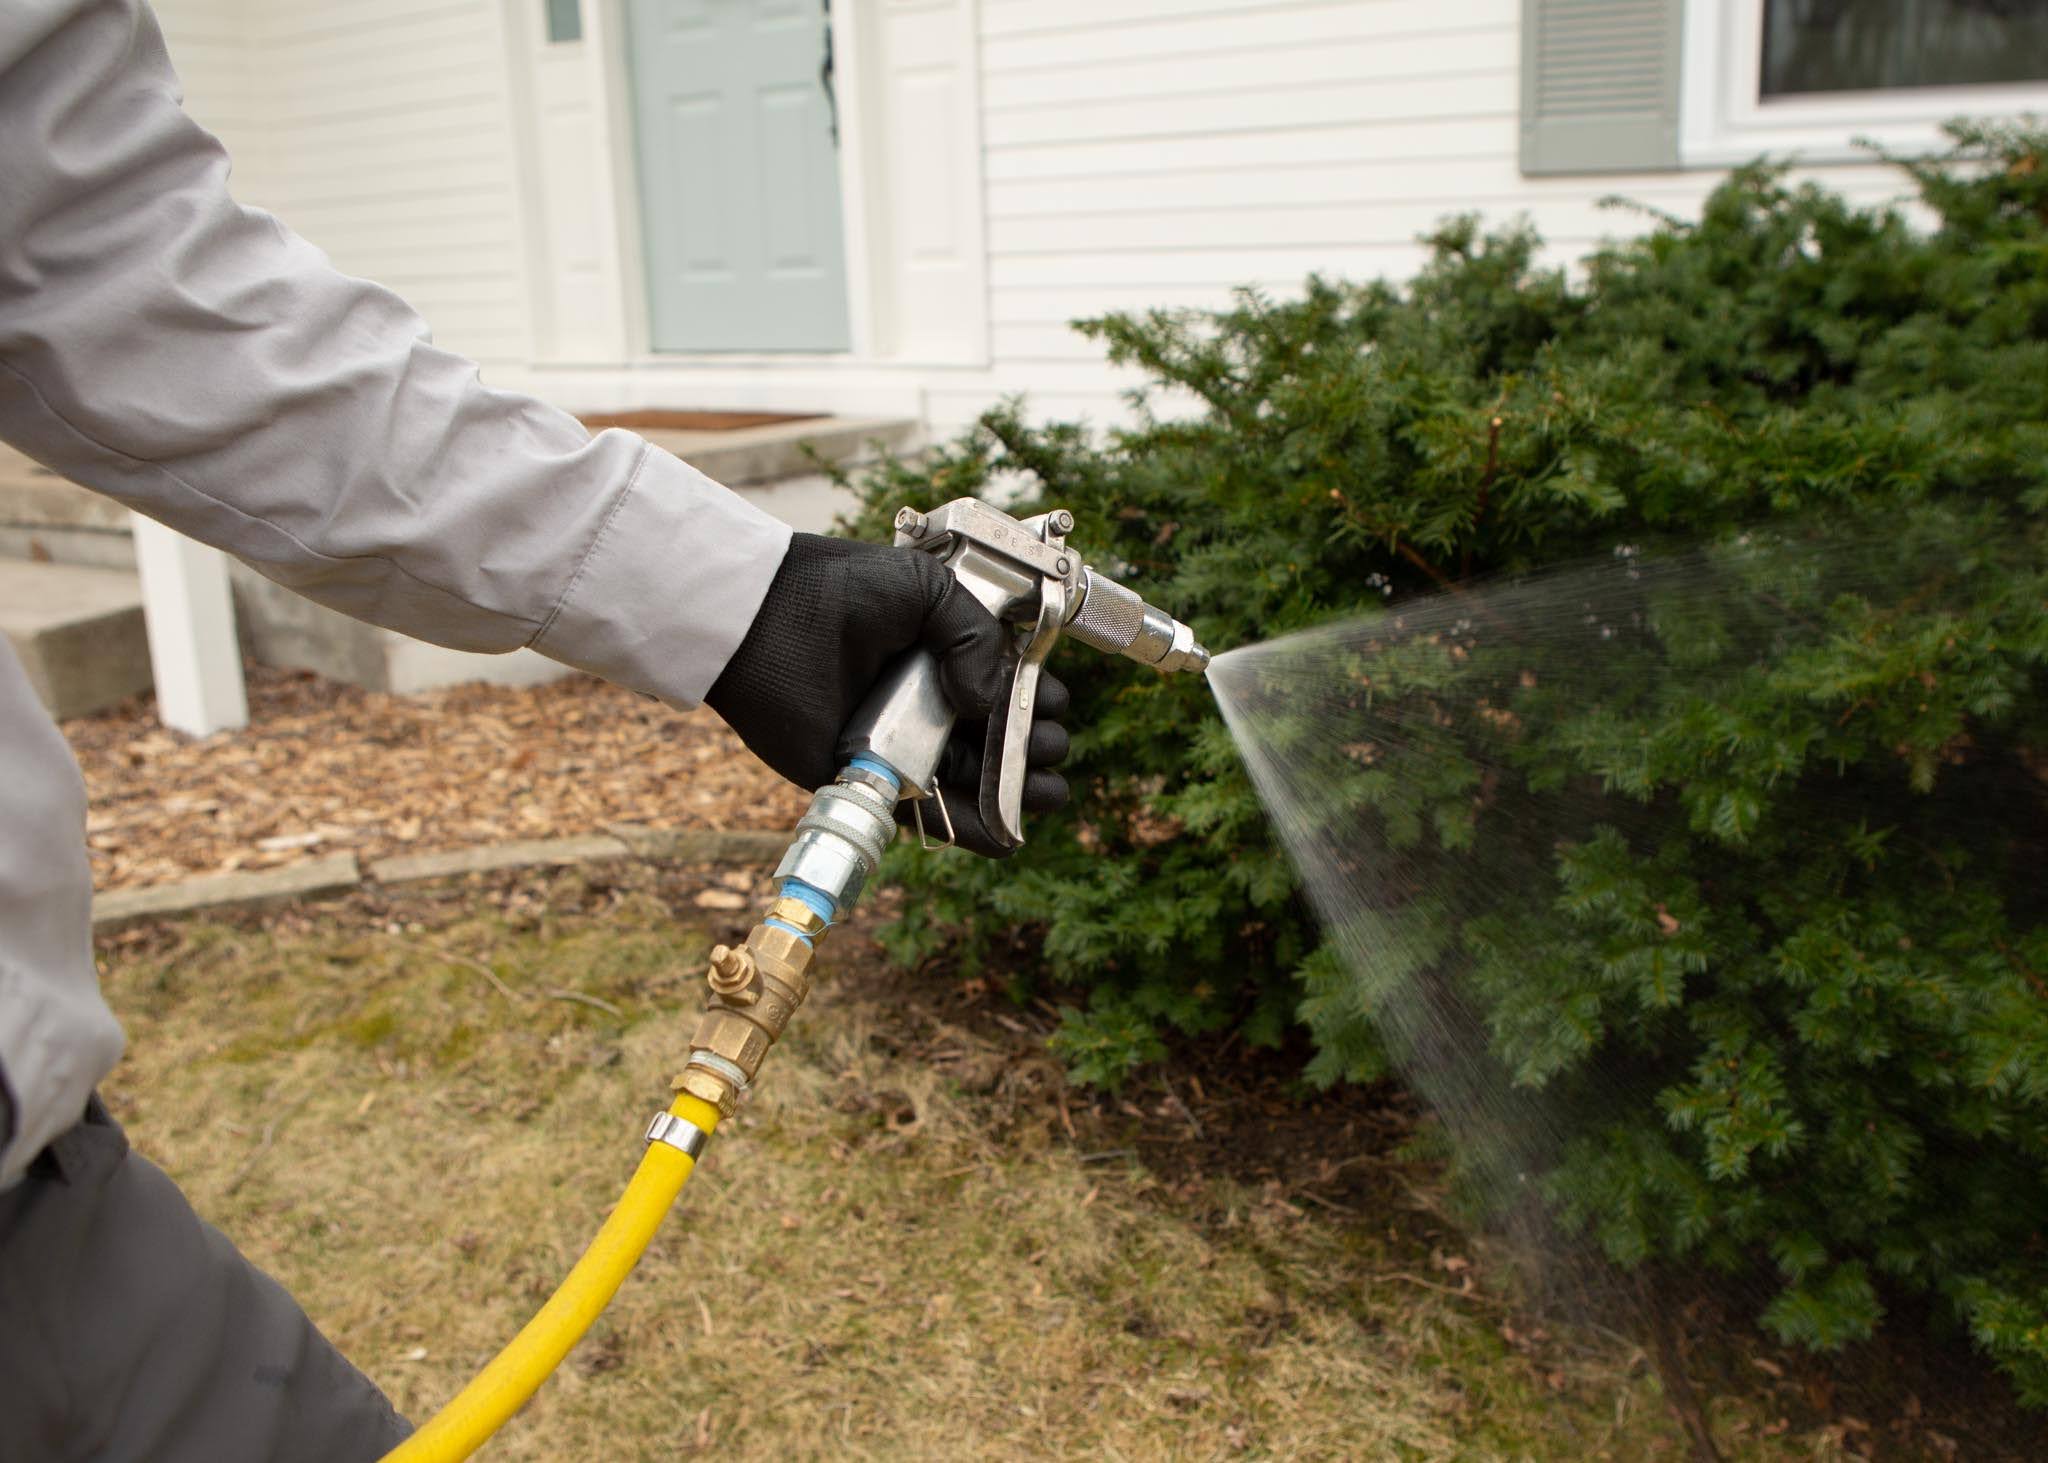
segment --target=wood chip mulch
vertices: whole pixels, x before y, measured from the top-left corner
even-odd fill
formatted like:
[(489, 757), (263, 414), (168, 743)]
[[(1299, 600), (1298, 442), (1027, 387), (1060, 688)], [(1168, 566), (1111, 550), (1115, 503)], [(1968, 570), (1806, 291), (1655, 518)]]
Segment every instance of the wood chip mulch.
[(770, 772), (707, 710), (687, 714), (581, 675), (539, 687), (462, 686), (410, 697), (366, 692), (307, 674), (250, 666), (247, 673), (251, 720), (247, 729), (197, 740), (161, 728), (149, 695), (63, 726), (83, 769), (89, 797), (88, 836), (96, 888), (117, 889), (351, 852), (363, 860), (519, 839), (599, 833), (615, 822), (658, 828), (787, 829), (803, 814), (805, 796)]

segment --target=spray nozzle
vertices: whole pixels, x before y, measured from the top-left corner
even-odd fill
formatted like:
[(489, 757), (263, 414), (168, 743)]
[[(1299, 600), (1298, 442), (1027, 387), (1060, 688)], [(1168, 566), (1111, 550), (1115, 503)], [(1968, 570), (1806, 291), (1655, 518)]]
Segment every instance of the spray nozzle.
[(1191, 628), (1143, 601), (1139, 596), (1090, 566), (1082, 566), (1081, 599), (1066, 628), (1075, 639), (1098, 650), (1118, 654), (1166, 672), (1205, 671), (1210, 661), (1210, 653), (1197, 642)]

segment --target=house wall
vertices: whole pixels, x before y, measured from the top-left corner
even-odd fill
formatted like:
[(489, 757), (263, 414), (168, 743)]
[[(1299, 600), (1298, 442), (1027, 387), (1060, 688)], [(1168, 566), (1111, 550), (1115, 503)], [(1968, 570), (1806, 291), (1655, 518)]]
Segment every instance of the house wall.
[[(573, 407), (757, 406), (921, 415), (941, 431), (1020, 390), (1045, 414), (1115, 417), (1126, 376), (1065, 323), (1112, 308), (1223, 305), (1236, 284), (1292, 292), (1307, 273), (1406, 277), (1425, 257), (1415, 238), (1448, 213), (1529, 214), (1562, 260), (1643, 223), (1597, 205), (1614, 193), (1678, 215), (1695, 213), (1718, 171), (1531, 179), (1518, 172), (1519, 0), (832, 0), (840, 37), (856, 349), (849, 357), (656, 357), (644, 350), (616, 0), (585, 0), (585, 40), (563, 48), (539, 44), (539, 0), (159, 0), (195, 111), (249, 155), (242, 190), (328, 249), (341, 267), (391, 284), (423, 310), (442, 342), (480, 357), (496, 382), (527, 386)], [(1880, 167), (1840, 164), (1810, 174), (1860, 200), (1901, 196), (1898, 176)]]
[(244, 19), (246, 0), (170, 0), (156, 8), (169, 50), (183, 84), (186, 106), (224, 141), (234, 162), (233, 181), (238, 195), (261, 191), (267, 154), (263, 107), (256, 90), (252, 38)]
[(503, 12), (488, 0), (160, 0), (157, 7), (194, 116), (220, 134), (236, 161), (234, 188), (241, 201), (268, 209), (327, 251), (339, 269), (381, 282), (407, 298), (428, 319), (437, 342), (491, 364), (518, 364), (529, 354), (530, 315)]
[[(1578, 257), (1603, 238), (1640, 232), (1642, 219), (1598, 206), (1616, 193), (1678, 215), (1694, 215), (1720, 171), (1531, 179), (1518, 172), (1520, 0), (1345, 0), (1248, 6), (1235, 0), (983, 0), (982, 55), (994, 359), (1003, 380), (1031, 389), (1048, 412), (1100, 409), (1095, 347), (1064, 327), (1076, 315), (1157, 305), (1218, 306), (1236, 284), (1290, 294), (1310, 271), (1361, 278), (1410, 276), (1427, 256), (1415, 239), (1448, 214), (1475, 210), (1496, 221), (1529, 214), (1558, 260)], [(1894, 173), (1850, 164), (1810, 174), (1861, 199), (1900, 193)], [(934, 389), (938, 415), (969, 414), (975, 389), (967, 382)]]

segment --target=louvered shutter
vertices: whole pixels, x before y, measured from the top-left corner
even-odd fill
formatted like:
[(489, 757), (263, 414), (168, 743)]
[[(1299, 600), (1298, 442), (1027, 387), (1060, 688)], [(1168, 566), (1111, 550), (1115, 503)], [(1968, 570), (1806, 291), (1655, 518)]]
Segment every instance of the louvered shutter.
[(1672, 168), (1678, 165), (1680, 59), (1683, 0), (1522, 0), (1521, 169), (1526, 174), (1633, 171)]

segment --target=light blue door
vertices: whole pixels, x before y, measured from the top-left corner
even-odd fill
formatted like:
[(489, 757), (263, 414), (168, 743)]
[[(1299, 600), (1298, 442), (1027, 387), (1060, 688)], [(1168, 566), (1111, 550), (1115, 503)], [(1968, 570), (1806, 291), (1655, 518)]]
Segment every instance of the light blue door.
[(839, 180), (825, 0), (628, 0), (628, 49), (633, 91), (652, 344), (657, 351), (835, 351), (849, 346)]

